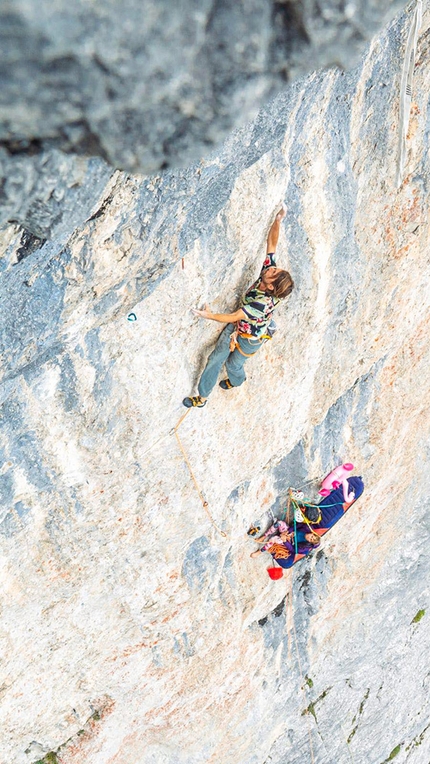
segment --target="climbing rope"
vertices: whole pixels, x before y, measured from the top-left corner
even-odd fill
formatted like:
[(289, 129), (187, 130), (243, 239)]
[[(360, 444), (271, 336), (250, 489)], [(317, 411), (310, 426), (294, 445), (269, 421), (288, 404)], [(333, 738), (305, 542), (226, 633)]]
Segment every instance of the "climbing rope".
[(293, 512), (294, 532), (294, 540), (295, 556), (297, 556), (298, 552), (297, 534), (296, 525), (296, 518), (295, 505), (296, 503), (291, 494), (291, 488), (290, 491), (290, 495), (291, 501), (293, 505)]
[(190, 408), (179, 420), (176, 425), (172, 428), (171, 433), (174, 433), (179, 447), (182, 453), (185, 462), (187, 466), (197, 492), (202, 503), (202, 505), (210, 521), (217, 531), (226, 539), (227, 534), (218, 527), (208, 509), (208, 503), (204, 497), (193, 471), (190, 461), (179, 437), (178, 430), (183, 421), (191, 410)]
[[(296, 533), (296, 509), (299, 510), (304, 522), (308, 526), (309, 530), (311, 533), (315, 533), (315, 532), (312, 527), (306, 516), (302, 511), (301, 513), (301, 509), (298, 503), (293, 500), (293, 506), (294, 528)], [(317, 522), (319, 522), (321, 518), (321, 514), (320, 512), (320, 516)], [(297, 554), (297, 543), (295, 553)]]
[(191, 410), (191, 408), (190, 408), (182, 415), (174, 427), (170, 430), (169, 435), (174, 433), (180, 426), (190, 412)]
[(182, 415), (174, 427), (171, 428), (169, 432), (159, 437), (144, 453), (141, 458), (142, 458), (152, 451), (156, 446), (159, 443), (163, 440), (174, 434), (194, 484), (205, 511), (211, 523), (222, 536), (226, 538), (227, 534), (217, 526), (208, 509), (208, 503), (205, 499), (192, 469), (190, 461), (184, 448), (179, 436), (178, 431), (179, 428), (192, 409), (190, 408)]
[(324, 478), (324, 474), (323, 474), (319, 476), (308, 480), (299, 486), (296, 490), (300, 491), (301, 490), (312, 483), (321, 483), (323, 478)]
[(153, 442), (151, 446), (140, 456), (141, 460), (143, 460), (145, 456), (155, 449), (154, 448), (159, 444), (157, 443), (159, 443), (167, 438), (173, 434), (173, 429), (166, 433)]
[(285, 521), (286, 521), (288, 525), (290, 521), (291, 499), (290, 491), (287, 498), (287, 504), (285, 508)]
[[(310, 502), (310, 500), (300, 499), (298, 503), (300, 506), (300, 504), (304, 506), (310, 507), (314, 507), (318, 509), (321, 509), (321, 505), (315, 504)], [(345, 502), (339, 501), (332, 504), (324, 504), (323, 507), (325, 508), (337, 506), (340, 504), (347, 503)]]

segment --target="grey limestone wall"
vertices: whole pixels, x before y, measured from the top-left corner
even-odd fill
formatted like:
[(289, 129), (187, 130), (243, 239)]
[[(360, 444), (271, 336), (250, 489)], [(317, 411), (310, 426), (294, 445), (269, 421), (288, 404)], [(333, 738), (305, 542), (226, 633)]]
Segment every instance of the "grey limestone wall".
[[(396, 188), (400, 72), (412, 5), (373, 40), (353, 71), (317, 71), (292, 83), (248, 124), (235, 130), (216, 152), (185, 168), (145, 177), (114, 170), (100, 158), (72, 157), (54, 147), (32, 155), (4, 153), (0, 273), (1, 283), (0, 474), (1, 646), (0, 715), (2, 764), (129, 764), (294, 764), (308, 760), (324, 764), (426, 764), (430, 760), (428, 587), (429, 359), (429, 9), (425, 8), (418, 41), (404, 180)], [(216, 310), (233, 310), (261, 266), (268, 229), (282, 200), (288, 208), (277, 251), (278, 263), (290, 269), (297, 287), (277, 312), (278, 333), (247, 365), (247, 384), (227, 393), (216, 387), (205, 409), (190, 412), (177, 430), (190, 466), (172, 430), (183, 414), (182, 398), (192, 392), (220, 327), (192, 316), (191, 308), (208, 302)], [(320, 550), (275, 583), (267, 575), (268, 560), (249, 558), (255, 543), (245, 533), (252, 522), (284, 507), (289, 485), (302, 486), (314, 497), (320, 476), (347, 459), (365, 479), (365, 494), (324, 540)], [(188, 466), (208, 505), (204, 508)]]

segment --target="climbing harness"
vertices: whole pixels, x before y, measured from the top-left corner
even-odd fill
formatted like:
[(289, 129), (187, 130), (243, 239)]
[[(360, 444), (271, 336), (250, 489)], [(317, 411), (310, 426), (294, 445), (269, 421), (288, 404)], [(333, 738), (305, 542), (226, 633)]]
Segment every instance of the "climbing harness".
[[(235, 345), (235, 347), (242, 356), (247, 357), (251, 357), (256, 353), (245, 353), (240, 347), (238, 342), (236, 342)], [(238, 335), (241, 336), (246, 336), (244, 335)]]
[(238, 331), (237, 324), (235, 329), (230, 336), (230, 344), (229, 346), (230, 352), (233, 352), (236, 348), (240, 354), (246, 357), (251, 357), (256, 353), (247, 353), (242, 350), (240, 346), (238, 341), (238, 337), (242, 337), (250, 341), (252, 340), (261, 344), (266, 341), (272, 339), (274, 334), (276, 330), (276, 326), (274, 321), (270, 321), (273, 323), (274, 327), (271, 332), (269, 331), (263, 335), (256, 337), (252, 335), (244, 333)]
[(417, 0), (406, 44), (404, 60), (402, 70), (400, 89), (400, 115), (399, 119), (400, 125), (397, 169), (396, 184), (398, 189), (401, 185), (404, 171), (406, 151), (406, 142), (409, 126), (410, 112), (412, 100), (412, 86), (418, 36), (421, 25), (422, 17), (422, 0)]
[(169, 434), (174, 434), (176, 438), (179, 447), (182, 453), (185, 462), (187, 466), (197, 492), (202, 503), (202, 505), (210, 521), (217, 531), (226, 539), (227, 535), (223, 530), (221, 530), (214, 520), (208, 509), (208, 504), (200, 488), (191, 466), (189, 459), (180, 439), (178, 432), (180, 426), (191, 410), (191, 407), (182, 416), (177, 423), (172, 429)]

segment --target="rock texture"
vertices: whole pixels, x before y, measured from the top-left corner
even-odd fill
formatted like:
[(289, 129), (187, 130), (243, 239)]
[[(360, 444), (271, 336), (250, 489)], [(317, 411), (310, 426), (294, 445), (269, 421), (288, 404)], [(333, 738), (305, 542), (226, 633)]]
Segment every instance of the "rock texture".
[[(426, 8), (419, 37), (404, 182), (395, 189), (401, 60), (410, 16), (408, 11), (375, 40), (358, 67), (348, 75), (334, 69), (297, 81), (209, 159), (182, 170), (142, 179), (111, 170), (100, 160), (77, 160), (53, 150), (27, 165), (22, 157), (4, 158), (22, 168), (19, 187), (9, 187), (2, 231), (1, 346), (1, 695), (1, 764), (130, 764), (297, 764), (306, 760), (326, 764), (427, 764), (430, 757), (429, 694), (429, 360), (429, 12)], [(218, 387), (204, 410), (189, 412), (177, 432), (208, 507), (204, 508), (172, 429), (184, 412), (180, 399), (191, 391), (220, 328), (193, 317), (190, 307), (208, 302), (216, 309), (232, 309), (260, 266), (268, 228), (282, 198), (289, 205), (277, 259), (291, 270), (297, 287), (277, 316), (279, 332), (247, 366), (247, 384), (225, 395)], [(283, 506), (288, 488), (316, 478), (348, 458), (366, 481), (366, 494), (324, 540), (321, 550), (276, 583), (268, 580), (267, 561), (249, 559), (255, 544), (244, 535), (251, 522)], [(138, 321), (126, 321), (131, 309)]]
[(367, 42), (393, 13), (404, 4), (403, 0), (350, 0), (346, 2), (306, 0), (182, 0), (176, 4), (168, 0), (127, 0), (121, 3), (111, 0), (68, 2), (64, 0), (5, 0), (0, 6), (0, 67), (2, 83), (0, 102), (0, 141), (10, 153), (35, 153), (49, 147), (106, 158), (113, 166), (137, 172), (154, 173), (163, 168), (188, 164), (220, 144), (230, 131), (256, 115), (258, 108), (285, 87), (285, 83), (313, 69), (335, 64), (350, 68)]

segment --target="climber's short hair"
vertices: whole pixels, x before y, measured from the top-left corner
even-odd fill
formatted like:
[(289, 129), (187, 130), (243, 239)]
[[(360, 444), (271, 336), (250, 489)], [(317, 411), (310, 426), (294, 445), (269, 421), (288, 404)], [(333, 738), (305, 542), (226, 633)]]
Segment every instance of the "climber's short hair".
[(273, 286), (272, 294), (277, 298), (280, 299), (287, 297), (291, 292), (294, 286), (294, 283), (290, 273), (284, 270), (280, 270), (273, 279), (270, 286)]

